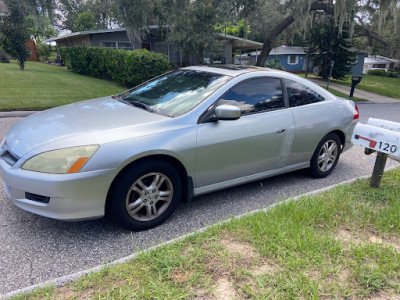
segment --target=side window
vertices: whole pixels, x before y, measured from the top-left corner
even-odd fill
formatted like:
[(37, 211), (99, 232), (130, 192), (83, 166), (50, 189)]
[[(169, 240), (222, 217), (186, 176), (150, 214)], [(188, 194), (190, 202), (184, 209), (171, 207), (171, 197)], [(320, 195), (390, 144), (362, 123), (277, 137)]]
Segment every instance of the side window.
[(257, 78), (248, 80), (235, 86), (222, 97), (219, 101), (220, 104), (229, 104), (238, 106), (240, 108), (243, 115), (256, 113), (259, 112), (284, 108), (284, 99), (280, 80), (275, 78)]
[(289, 102), (289, 106), (292, 107), (300, 106), (323, 101), (326, 100), (320, 95), (311, 89), (302, 84), (298, 83), (298, 82), (286, 79), (283, 79), (286, 87)]

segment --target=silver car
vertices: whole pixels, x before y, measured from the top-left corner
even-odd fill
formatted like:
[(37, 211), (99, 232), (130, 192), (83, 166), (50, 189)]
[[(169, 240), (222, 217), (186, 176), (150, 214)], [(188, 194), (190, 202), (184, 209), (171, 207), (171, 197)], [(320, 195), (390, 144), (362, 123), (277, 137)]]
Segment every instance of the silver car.
[(358, 109), (352, 101), (338, 98), (317, 85), (290, 73), (262, 68), (224, 65), (220, 67), (203, 66), (183, 68), (163, 75), (119, 95), (76, 103), (37, 113), (19, 122), (9, 131), (1, 145), (0, 174), (7, 195), (16, 206), (36, 214), (62, 220), (79, 220), (103, 217), (107, 212), (117, 223), (131, 230), (143, 230), (159, 225), (173, 213), (180, 201), (189, 201), (193, 196), (308, 167), (313, 177), (324, 177), (331, 173), (338, 161), (340, 154), (351, 146), (350, 138), (358, 117)]

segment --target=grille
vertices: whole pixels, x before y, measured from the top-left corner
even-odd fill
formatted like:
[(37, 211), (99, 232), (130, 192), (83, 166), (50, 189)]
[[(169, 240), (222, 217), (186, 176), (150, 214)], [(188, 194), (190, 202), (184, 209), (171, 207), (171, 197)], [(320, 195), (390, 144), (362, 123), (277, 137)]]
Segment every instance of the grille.
[(26, 199), (38, 202), (45, 203), (49, 203), (50, 199), (50, 197), (48, 197), (40, 195), (30, 193), (26, 192), (25, 193), (25, 197)]
[(5, 162), (12, 166), (19, 160), (19, 157), (18, 157), (10, 152), (11, 151), (6, 150), (1, 156)]

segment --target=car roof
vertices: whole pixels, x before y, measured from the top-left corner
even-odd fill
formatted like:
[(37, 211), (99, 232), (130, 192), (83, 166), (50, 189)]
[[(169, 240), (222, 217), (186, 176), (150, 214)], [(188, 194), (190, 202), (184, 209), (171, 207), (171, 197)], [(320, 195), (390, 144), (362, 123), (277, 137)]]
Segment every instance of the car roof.
[(218, 74), (231, 76), (235, 77), (240, 75), (246, 73), (257, 71), (267, 71), (272, 69), (266, 68), (253, 66), (235, 65), (228, 64), (224, 64), (222, 65), (212, 65), (196, 66), (192, 66), (183, 68), (183, 69), (190, 70), (194, 70), (214, 73)]

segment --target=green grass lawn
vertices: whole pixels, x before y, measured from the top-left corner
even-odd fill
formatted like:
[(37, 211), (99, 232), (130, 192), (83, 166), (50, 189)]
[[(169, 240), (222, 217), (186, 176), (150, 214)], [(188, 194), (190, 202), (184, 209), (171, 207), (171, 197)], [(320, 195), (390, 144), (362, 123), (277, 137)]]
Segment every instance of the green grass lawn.
[(337, 96), (340, 97), (347, 99), (349, 99), (355, 101), (368, 101), (367, 99), (356, 97), (350, 98), (349, 95), (336, 90), (331, 88), (329, 88), (328, 91)]
[(63, 287), (51, 287), (37, 290), (30, 294), (18, 296), (14, 299), (195, 299), (303, 299), (398, 299), (400, 295), (400, 169), (385, 173), (380, 189), (370, 189), (368, 180), (359, 180), (352, 184), (339, 186), (332, 190), (316, 196), (304, 197), (297, 201), (290, 201), (266, 211), (231, 220), (221, 225), (211, 227), (205, 232), (192, 235), (183, 240), (142, 253), (128, 263), (112, 267), (105, 266), (100, 272), (91, 274)]
[[(356, 87), (356, 89), (359, 89), (372, 92), (378, 94), (394, 98), (400, 99), (400, 78), (393, 78), (377, 76), (369, 75), (362, 75), (362, 80)], [(343, 84), (341, 85), (351, 86), (351, 76), (349, 76), (344, 80), (331, 80), (332, 83)], [(314, 76), (309, 74), (309, 78), (319, 78)]]
[(98, 79), (73, 73), (64, 68), (43, 63), (35, 62), (27, 62), (24, 71), (20, 71), (17, 62), (13, 61), (9, 64), (0, 64), (0, 110), (38, 110), (62, 105), (83, 100), (116, 94), (127, 89), (110, 81)]

